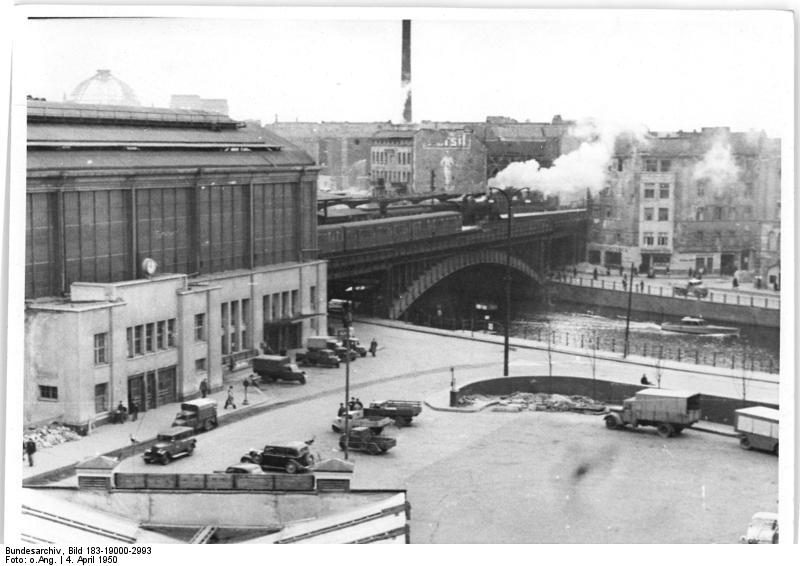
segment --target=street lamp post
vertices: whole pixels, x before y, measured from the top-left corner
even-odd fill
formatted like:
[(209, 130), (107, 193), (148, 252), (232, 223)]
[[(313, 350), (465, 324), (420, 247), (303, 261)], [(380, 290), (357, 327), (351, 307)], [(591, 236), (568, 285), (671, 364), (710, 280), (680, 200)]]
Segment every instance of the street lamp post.
[(511, 256), (512, 214), (513, 196), (519, 192), (519, 189), (510, 188), (508, 189), (492, 188), (491, 191), (501, 194), (507, 202), (507, 214), (506, 271), (505, 276), (506, 294), (504, 336), (504, 376), (509, 376), (509, 339), (511, 315), (511, 263), (510, 265)]

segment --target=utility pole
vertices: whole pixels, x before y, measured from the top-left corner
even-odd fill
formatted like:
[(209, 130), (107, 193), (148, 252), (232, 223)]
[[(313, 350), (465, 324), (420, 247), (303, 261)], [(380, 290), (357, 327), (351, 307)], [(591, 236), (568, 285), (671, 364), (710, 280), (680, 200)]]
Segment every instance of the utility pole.
[(345, 460), (348, 460), (348, 456), (350, 432), (350, 413), (349, 409), (350, 387), (349, 381), (350, 373), (350, 328), (352, 321), (352, 301), (348, 298), (345, 303), (342, 318), (343, 324), (346, 332), (344, 344), (346, 349), (345, 396), (345, 435), (344, 454)]
[(627, 357), (629, 349), (629, 333), (630, 319), (632, 300), (633, 282), (635, 265), (632, 262), (631, 267), (630, 279), (628, 287), (628, 301), (626, 319), (625, 337), (623, 358)]

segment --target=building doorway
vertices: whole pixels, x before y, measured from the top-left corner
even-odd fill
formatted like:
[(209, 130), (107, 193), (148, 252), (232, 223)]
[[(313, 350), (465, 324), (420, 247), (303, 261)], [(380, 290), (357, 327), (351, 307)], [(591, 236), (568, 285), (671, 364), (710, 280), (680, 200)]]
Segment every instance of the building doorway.
[(283, 322), (281, 323), (275, 323), (265, 324), (263, 331), (264, 340), (272, 351), (278, 353), (288, 350), (302, 347), (302, 323), (298, 322)]
[(128, 406), (135, 402), (140, 411), (145, 411), (159, 406), (177, 401), (177, 366), (170, 366), (133, 375), (128, 377)]

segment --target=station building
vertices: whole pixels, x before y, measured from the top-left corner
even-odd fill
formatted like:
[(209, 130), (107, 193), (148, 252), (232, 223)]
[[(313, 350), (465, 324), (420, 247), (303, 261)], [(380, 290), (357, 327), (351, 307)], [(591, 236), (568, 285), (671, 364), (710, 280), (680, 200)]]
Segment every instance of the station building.
[(257, 353), (263, 342), (275, 353), (300, 346), (304, 338), (326, 328), (326, 263), (316, 258), (316, 188), (318, 169), (310, 155), (265, 130), (248, 128), (222, 114), (199, 111), (28, 100), (25, 289), (25, 424), (55, 420), (78, 427), (102, 423), (116, 405), (136, 403), (141, 411), (198, 395), (202, 379), (214, 389), (222, 386), (223, 373), (230, 366)]
[(691, 271), (724, 276), (761, 277), (765, 284), (779, 282), (780, 202), (780, 140), (768, 138), (763, 132), (732, 132), (727, 128), (704, 128), (698, 132), (650, 133), (645, 140), (618, 137), (614, 156), (608, 167), (606, 187), (598, 194), (587, 252), (589, 263), (616, 268), (633, 264), (643, 273), (650, 270), (686, 273)]

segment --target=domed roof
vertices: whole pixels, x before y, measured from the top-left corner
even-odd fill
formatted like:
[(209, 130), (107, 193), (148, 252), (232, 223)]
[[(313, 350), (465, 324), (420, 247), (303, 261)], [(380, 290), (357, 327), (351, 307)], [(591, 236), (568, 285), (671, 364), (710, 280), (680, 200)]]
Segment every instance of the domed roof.
[(111, 71), (107, 69), (100, 69), (94, 76), (79, 83), (70, 96), (69, 101), (78, 103), (89, 104), (135, 106), (141, 106), (134, 92), (127, 84), (111, 75)]

